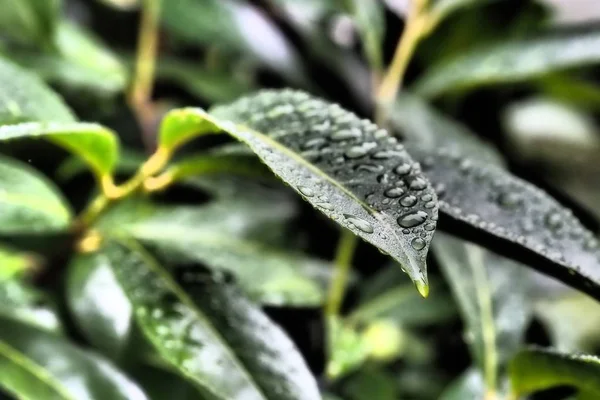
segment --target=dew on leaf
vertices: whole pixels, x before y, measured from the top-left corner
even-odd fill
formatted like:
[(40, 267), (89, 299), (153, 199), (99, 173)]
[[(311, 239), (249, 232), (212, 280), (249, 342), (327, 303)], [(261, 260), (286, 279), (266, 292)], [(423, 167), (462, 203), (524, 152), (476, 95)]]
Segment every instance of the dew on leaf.
[(368, 222), (360, 218), (351, 215), (345, 214), (344, 215), (344, 216), (348, 222), (359, 230), (365, 233), (369, 233), (369, 234), (374, 232), (373, 226)]
[(419, 211), (412, 212), (399, 217), (398, 219), (398, 223), (401, 227), (406, 228), (412, 228), (422, 224), (427, 218), (427, 213), (419, 210)]
[(410, 207), (414, 206), (417, 202), (417, 198), (416, 197), (412, 195), (409, 195), (401, 199), (400, 204), (405, 207)]

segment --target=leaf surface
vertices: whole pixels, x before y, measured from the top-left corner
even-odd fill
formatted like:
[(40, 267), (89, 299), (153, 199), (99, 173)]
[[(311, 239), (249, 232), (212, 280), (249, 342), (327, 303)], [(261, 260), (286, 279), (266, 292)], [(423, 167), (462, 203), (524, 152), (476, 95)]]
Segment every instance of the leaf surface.
[(140, 247), (132, 242), (109, 244), (106, 250), (118, 280), (132, 303), (138, 324), (162, 357), (184, 376), (209, 392), (216, 398), (231, 400), (273, 399), (321, 399), (316, 384), (299, 353), (287, 336), (256, 307), (242, 297), (230, 286), (215, 283), (208, 277), (189, 270), (175, 271), (176, 277), (170, 276), (165, 268)]
[(362, 37), (364, 52), (372, 68), (379, 69), (382, 67), (382, 50), (383, 40), (385, 33), (385, 10), (382, 2), (378, 1), (364, 0), (343, 0), (347, 9), (353, 17), (356, 26)]
[(19, 161), (5, 157), (0, 157), (0, 210), (0, 233), (31, 233), (56, 231), (66, 229), (72, 217), (72, 213), (69, 206), (52, 182), (27, 165)]
[(146, 399), (145, 394), (122, 373), (105, 360), (91, 353), (81, 350), (57, 336), (14, 321), (3, 320), (0, 326), (0, 385), (19, 398), (30, 399), (92, 400), (108, 398), (117, 400)]
[(253, 96), (243, 98), (230, 105), (218, 107), (212, 113), (214, 117), (209, 116), (199, 109), (178, 110), (165, 117), (160, 134), (160, 145), (168, 148), (202, 134), (225, 132), (244, 142), (275, 174), (299, 193), (319, 211), (397, 260), (423, 293), (428, 292), (425, 260), (430, 240), (436, 227), (437, 215), (437, 203), (435, 193), (421, 172), (420, 166), (414, 163), (402, 146), (384, 130), (336, 105), (327, 103), (301, 92), (285, 90), (281, 91), (265, 91)]
[(0, 281), (0, 317), (3, 319), (11, 319), (52, 332), (59, 332), (61, 329), (61, 324), (56, 310), (47, 297), (36, 290), (28, 283), (17, 279), (9, 279), (11, 280)]
[(22, 45), (32, 46), (40, 48), (47, 48), (51, 46), (52, 40), (56, 27), (62, 2), (61, 0), (24, 0), (18, 1), (4, 0), (0, 0), (0, 8), (2, 12), (0, 16), (0, 33), (4, 36)]
[(451, 90), (471, 88), (487, 85), (521, 81), (539, 76), (551, 72), (579, 66), (594, 64), (600, 62), (600, 31), (593, 30), (585, 33), (576, 33), (506, 42), (473, 50), (462, 54), (454, 59), (434, 67), (423, 76), (416, 84), (415, 90), (420, 94), (429, 97), (438, 96)]

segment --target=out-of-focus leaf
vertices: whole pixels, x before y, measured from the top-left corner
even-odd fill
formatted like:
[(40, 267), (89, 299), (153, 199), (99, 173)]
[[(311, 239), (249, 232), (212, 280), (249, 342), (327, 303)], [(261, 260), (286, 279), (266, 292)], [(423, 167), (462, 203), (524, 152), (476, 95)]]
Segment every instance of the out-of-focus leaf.
[(141, 385), (151, 400), (163, 400), (169, 398), (179, 400), (204, 400), (207, 398), (202, 396), (197, 388), (189, 382), (174, 372), (149, 366), (138, 366), (132, 373), (133, 378)]
[(509, 370), (512, 391), (518, 395), (524, 395), (558, 386), (572, 386), (584, 393), (590, 399), (600, 397), (600, 359), (594, 356), (588, 355), (569, 354), (561, 353), (551, 349), (531, 348), (519, 352), (510, 363)]
[(141, 2), (140, 0), (97, 0), (99, 1), (110, 6), (120, 9), (125, 10), (130, 10), (135, 9), (139, 7)]
[(86, 162), (95, 173), (99, 177), (111, 174), (117, 162), (119, 150), (119, 144), (116, 134), (109, 129), (98, 124), (88, 123), (38, 123), (32, 122), (0, 127), (0, 142), (18, 139), (37, 138), (45, 138), (79, 157)]
[(476, 246), (446, 235), (438, 234), (434, 243), (434, 250), (444, 273), (452, 288), (466, 325), (466, 340), (469, 345), (474, 358), (483, 374), (487, 390), (495, 391), (498, 386), (498, 371), (508, 357), (515, 353), (521, 344), (530, 314), (529, 303), (527, 295), (529, 288), (527, 278), (527, 270), (511, 261), (488, 252)]
[(246, 80), (225, 72), (209, 70), (202, 66), (188, 62), (170, 58), (161, 58), (158, 63), (156, 73), (158, 80), (172, 82), (178, 85), (191, 94), (199, 98), (209, 102), (220, 102), (231, 101), (244, 94), (248, 93), (253, 89), (253, 85)]
[(143, 392), (122, 373), (105, 360), (93, 354), (77, 348), (58, 336), (15, 321), (3, 320), (0, 324), (0, 386), (19, 398), (30, 399), (55, 399), (82, 400), (105, 399), (142, 400), (147, 398)]
[[(132, 174), (140, 167), (147, 157), (142, 152), (126, 148), (119, 151), (119, 157), (114, 168), (114, 173)], [(88, 170), (86, 163), (81, 160), (81, 158), (74, 156), (72, 156), (65, 159), (54, 172), (57, 179), (64, 182), (72, 179)]]
[(326, 370), (327, 376), (331, 379), (338, 379), (347, 374), (360, 367), (363, 362), (366, 361), (369, 355), (369, 349), (359, 332), (351, 326), (347, 324), (338, 316), (332, 315), (327, 317), (327, 344), (328, 360)]
[(169, 275), (167, 270), (137, 244), (129, 241), (125, 243), (109, 243), (106, 249), (116, 276), (133, 305), (137, 322), (162, 357), (172, 365), (179, 373), (217, 398), (231, 400), (240, 399), (320, 399), (316, 383), (299, 353), (286, 335), (255, 306), (246, 300), (230, 286), (216, 283), (191, 271), (175, 271), (180, 279)]
[(39, 78), (15, 65), (2, 57), (0, 57), (0, 97), (0, 124), (6, 124), (33, 120), (42, 121), (70, 122), (74, 120), (74, 116), (61, 99), (44, 84)]
[(368, 366), (359, 371), (348, 379), (342, 390), (349, 400), (395, 400), (399, 398), (399, 389), (395, 377), (386, 370), (372, 366)]
[(213, 46), (229, 53), (239, 53), (247, 55), (259, 61), (268, 67), (278, 72), (291, 81), (297, 84), (307, 84), (301, 61), (293, 46), (272, 22), (260, 11), (255, 7), (247, 3), (228, 0), (171, 0), (162, 9), (162, 21), (168, 31), (174, 36), (188, 42), (208, 46)]
[[(254, 300), (270, 305), (309, 306), (320, 305), (324, 297), (323, 288), (311, 278), (311, 269), (330, 270), (329, 263), (300, 254), (272, 248), (262, 244), (255, 238), (260, 237), (263, 230), (268, 230), (272, 225), (288, 218), (294, 212), (289, 204), (263, 204), (239, 199), (235, 201), (219, 201), (203, 207), (159, 207), (137, 203), (115, 210), (100, 221), (99, 229), (113, 235), (126, 235), (156, 246), (159, 253), (170, 259), (202, 263), (212, 268), (233, 274), (244, 291)], [(254, 238), (249, 240), (243, 237)]]
[[(418, 146), (431, 151), (441, 148), (462, 153), (478, 160), (496, 165), (503, 165), (501, 154), (490, 145), (478, 138), (476, 134), (464, 126), (439, 112), (418, 97), (408, 94), (402, 94), (397, 99), (390, 113), (390, 124), (395, 132), (402, 137), (407, 145)], [(420, 160), (421, 164), (428, 165), (436, 161), (434, 156), (426, 157)]]
[(457, 10), (464, 7), (473, 6), (479, 6), (491, 3), (499, 0), (436, 0), (429, 11), (429, 13), (434, 14), (438, 19), (442, 19), (446, 17)]
[(34, 47), (47, 48), (51, 46), (57, 23), (62, 2), (61, 0), (0, 0), (0, 35), (8, 38), (20, 44)]
[(23, 253), (11, 248), (1, 245), (0, 246), (0, 283), (21, 274), (32, 266), (33, 262), (33, 258)]
[(56, 231), (66, 229), (72, 217), (72, 213), (69, 206), (56, 187), (50, 181), (28, 165), (19, 161), (0, 156), (0, 233), (24, 233)]
[(81, 27), (64, 20), (58, 27), (55, 43), (56, 52), (39, 53), (25, 52), (15, 54), (15, 61), (31, 70), (45, 80), (68, 88), (90, 92), (95, 95), (102, 95), (107, 96), (116, 94), (124, 89), (128, 79), (125, 67), (120, 62), (98, 39)]
[(14, 279), (0, 282), (0, 315), (3, 319), (8, 318), (12, 319), (52, 332), (60, 332), (60, 322), (56, 311), (45, 296), (31, 287), (27, 283)]
[(544, 95), (556, 100), (562, 102), (575, 106), (579, 109), (596, 110), (600, 110), (600, 86), (594, 82), (576, 78), (566, 74), (554, 74), (554, 75), (543, 77), (538, 81), (537, 85)]
[(470, 368), (457, 379), (445, 390), (439, 400), (480, 400), (485, 398), (486, 392), (485, 383), (481, 371), (476, 368)]
[(455, 306), (449, 294), (433, 283), (430, 298), (424, 299), (413, 290), (410, 284), (404, 284), (384, 291), (367, 301), (359, 305), (347, 318), (354, 323), (362, 323), (384, 318), (393, 321), (401, 326), (415, 326), (431, 324), (447, 320), (456, 314)]
[(93, 345), (112, 357), (117, 358), (121, 355), (130, 338), (132, 327), (132, 307), (119, 285), (110, 266), (108, 257), (101, 252), (89, 255), (77, 255), (69, 266), (67, 285), (67, 302), (71, 312), (75, 315), (74, 321)]
[(382, 48), (385, 31), (385, 10), (382, 2), (378, 0), (342, 0), (346, 6), (346, 8), (352, 16), (357, 27), (362, 37), (364, 52), (372, 68), (377, 70), (381, 69), (383, 61), (382, 58)]
[(416, 91), (420, 94), (430, 97), (437, 96), (451, 90), (470, 88), (486, 85), (521, 81), (559, 70), (580, 66), (588, 65), (600, 62), (600, 31), (595, 30), (585, 33), (577, 33), (507, 42), (470, 51), (431, 69), (416, 83)]
[(552, 345), (559, 350), (567, 352), (580, 351), (593, 351), (600, 342), (600, 304), (587, 296), (570, 289), (564, 293), (540, 299), (535, 302), (535, 313), (548, 330), (551, 338)]
[[(244, 142), (280, 178), (287, 183), (317, 209), (336, 222), (393, 257), (411, 277), (423, 295), (428, 291), (425, 259), (437, 219), (437, 204), (435, 194), (420, 170), (396, 139), (369, 121), (364, 120), (334, 104), (327, 103), (302, 92), (285, 90), (281, 91), (264, 91), (215, 109), (210, 117), (200, 109), (175, 110), (164, 118), (160, 134), (160, 146), (167, 148), (202, 134), (225, 132)], [(236, 125), (229, 120), (243, 125)]]

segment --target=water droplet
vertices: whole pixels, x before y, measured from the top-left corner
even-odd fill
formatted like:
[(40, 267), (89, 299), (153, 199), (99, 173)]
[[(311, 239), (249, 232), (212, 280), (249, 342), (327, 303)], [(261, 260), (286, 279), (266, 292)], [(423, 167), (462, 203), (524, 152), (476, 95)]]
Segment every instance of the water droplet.
[(371, 158), (378, 159), (387, 159), (395, 157), (402, 157), (404, 154), (402, 152), (391, 150), (382, 150), (384, 151), (379, 151), (373, 154)]
[(365, 142), (361, 144), (352, 147), (345, 152), (345, 156), (351, 159), (355, 158), (359, 158), (364, 156), (377, 147), (377, 143), (373, 142)]
[(399, 187), (392, 187), (394, 188), (387, 189), (384, 193), (385, 196), (392, 198), (396, 198), (400, 197), (404, 195), (405, 191), (403, 188)]
[(368, 172), (373, 173), (381, 172), (382, 171), (384, 167), (382, 165), (368, 164), (360, 164), (355, 167), (356, 172), (364, 171)]
[(405, 163), (397, 166), (394, 170), (395, 173), (401, 176), (408, 174), (411, 170), (411, 165), (407, 163)]
[(472, 163), (470, 160), (466, 159), (465, 159), (461, 161), (459, 165), (459, 170), (464, 174), (465, 174), (469, 173), (472, 168)]
[(297, 187), (301, 194), (302, 194), (307, 197), (311, 197), (315, 195), (314, 191), (310, 188), (303, 186), (299, 186)]
[(331, 140), (336, 141), (340, 141), (344, 140), (360, 138), (363, 134), (357, 129), (353, 128), (351, 129), (343, 129), (335, 132), (330, 136)]
[(559, 229), (562, 225), (562, 217), (557, 213), (552, 212), (548, 214), (547, 214), (545, 218), (545, 222), (549, 229), (555, 230)]
[(433, 196), (430, 194), (423, 194), (425, 195), (421, 196), (421, 200), (426, 202), (431, 201), (433, 200)]
[(412, 195), (409, 195), (401, 199), (400, 204), (405, 207), (410, 207), (414, 206), (417, 202), (417, 198), (416, 197)]
[(318, 202), (320, 203), (315, 203), (316, 206), (325, 210), (332, 211), (334, 210), (334, 206), (330, 203), (326, 202)]
[(308, 149), (317, 148), (326, 145), (327, 141), (325, 138), (321, 137), (317, 137), (309, 140), (304, 143), (303, 147), (304, 149)]
[(435, 230), (436, 226), (436, 224), (434, 223), (428, 223), (424, 225), (424, 230), (428, 231), (432, 231)]
[(425, 189), (427, 186), (427, 180), (426, 182), (423, 178), (417, 177), (415, 179), (411, 181), (409, 185), (410, 189), (419, 191)]
[(521, 199), (520, 195), (514, 192), (502, 192), (498, 197), (497, 201), (500, 206), (504, 208), (511, 209), (518, 207), (521, 201)]
[(411, 241), (411, 245), (414, 249), (419, 251), (425, 248), (426, 244), (425, 240), (419, 237), (416, 238), (415, 238)]
[(348, 214), (343, 214), (346, 219), (348, 223), (349, 223), (359, 230), (365, 233), (373, 233), (374, 230), (372, 225), (368, 222), (362, 219)]
[(415, 211), (417, 212), (412, 212), (399, 217), (398, 219), (398, 223), (401, 227), (406, 228), (412, 228), (421, 224), (427, 219), (427, 214), (423, 211)]
[(430, 201), (425, 204), (425, 208), (429, 209), (433, 209), (435, 207), (436, 203), (434, 201)]
[(409, 234), (410, 232), (410, 230), (408, 229), (404, 229), (401, 231), (405, 234)]

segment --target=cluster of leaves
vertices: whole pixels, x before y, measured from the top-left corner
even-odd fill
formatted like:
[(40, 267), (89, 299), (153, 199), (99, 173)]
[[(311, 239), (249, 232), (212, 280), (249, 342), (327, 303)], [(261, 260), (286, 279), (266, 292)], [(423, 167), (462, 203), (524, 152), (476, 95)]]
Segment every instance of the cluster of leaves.
[[(230, 0), (89, 0), (0, 0), (0, 300), (0, 394), (25, 399), (382, 399), (514, 399), (566, 385), (573, 390), (547, 392), (550, 398), (600, 399), (600, 360), (593, 355), (600, 342), (600, 246), (597, 240), (600, 190), (597, 179), (600, 138), (592, 117), (600, 102), (595, 65), (600, 62), (600, 30), (589, 27), (575, 31), (554, 27), (542, 7), (532, 1), (507, 14), (504, 2), (453, 0), (414, 0), (408, 12), (391, 0), (276, 0), (254, 3)], [(115, 18), (137, 18), (141, 13), (140, 48), (136, 53), (105, 32)], [(156, 101), (136, 102), (136, 89), (145, 86), (143, 68), (155, 65)], [(386, 44), (393, 22), (405, 21), (401, 41), (387, 71)], [(468, 115), (485, 103), (503, 107), (503, 127), (490, 117), (479, 123)], [(396, 95), (413, 52), (417, 76)], [(160, 55), (154, 61), (152, 51), (153, 17), (160, 23)], [(439, 109), (493, 134), (477, 134)], [(140, 123), (124, 111), (134, 107)], [(263, 86), (290, 86), (296, 89), (267, 89)]]

